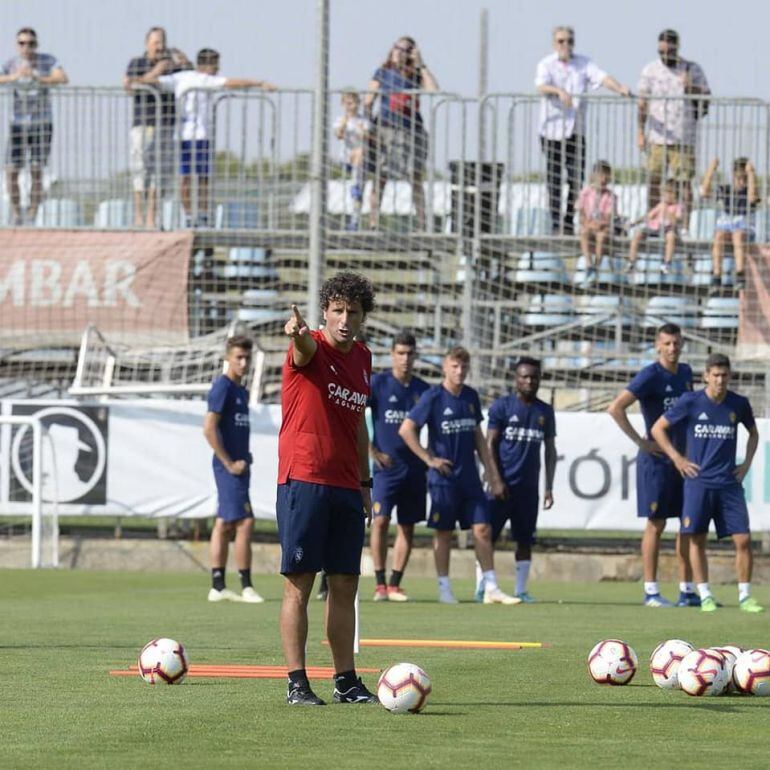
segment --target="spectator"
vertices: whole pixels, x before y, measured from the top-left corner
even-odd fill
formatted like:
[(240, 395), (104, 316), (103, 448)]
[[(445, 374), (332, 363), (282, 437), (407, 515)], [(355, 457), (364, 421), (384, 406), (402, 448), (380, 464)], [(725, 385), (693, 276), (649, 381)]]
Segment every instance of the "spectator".
[[(744, 271), (746, 244), (754, 239), (755, 231), (754, 213), (759, 200), (755, 169), (747, 157), (739, 157), (733, 161), (733, 184), (718, 185), (713, 196), (722, 206), (722, 215), (717, 219), (712, 250), (712, 265), (711, 292), (716, 293), (721, 285), (722, 266), (725, 247), (726, 243), (732, 243), (735, 260), (735, 289), (745, 289)], [(711, 198), (713, 177), (718, 167), (718, 159), (714, 158), (709, 166), (702, 182), (701, 191), (701, 198)]]
[(158, 77), (191, 68), (190, 60), (178, 49), (168, 50), (165, 30), (161, 27), (151, 27), (145, 38), (145, 54), (130, 60), (124, 79), (124, 88), (134, 92), (133, 117), (130, 138), (130, 158), (134, 199), (134, 225), (140, 227), (155, 228), (158, 204), (163, 198), (163, 194), (171, 188), (173, 177), (174, 137), (176, 112), (174, 95), (169, 93), (161, 94), (159, 98), (146, 87), (153, 84)]
[[(53, 120), (49, 86), (67, 84), (68, 77), (53, 54), (37, 52), (38, 40), (34, 29), (26, 27), (17, 31), (16, 42), (18, 49), (17, 55), (5, 62), (0, 71), (0, 84), (14, 83), (13, 105), (6, 156), (6, 182), (12, 209), (12, 224), (18, 226), (27, 223), (34, 223), (38, 208), (43, 198), (42, 174), (50, 154), (53, 131)], [(19, 184), (19, 171), (24, 167), (26, 162), (29, 166), (31, 181), (29, 205), (25, 217), (22, 212)]]
[(379, 92), (379, 115), (372, 119), (373, 131), (367, 170), (375, 174), (371, 196), (370, 227), (377, 228), (381, 195), (387, 179), (408, 179), (412, 186), (412, 198), (416, 212), (417, 228), (425, 228), (425, 197), (422, 185), (428, 150), (428, 138), (420, 111), (420, 95), (406, 92), (418, 90), (432, 92), (438, 91), (438, 82), (423, 61), (421, 53), (414, 39), (404, 36), (396, 41), (382, 65), (376, 70), (368, 87), (369, 92), (364, 99), (364, 113), (371, 118), (375, 92)]
[(363, 172), (364, 168), (364, 143), (369, 131), (369, 121), (360, 114), (360, 98), (357, 92), (349, 90), (342, 94), (341, 102), (343, 107), (343, 114), (338, 117), (334, 125), (335, 136), (342, 142), (342, 162), (347, 178), (351, 179), (352, 183), (350, 194), (353, 204), (353, 215), (346, 220), (346, 229), (353, 230), (358, 230), (359, 226), (364, 184)]
[[(199, 51), (196, 58), (196, 69), (159, 76), (154, 81), (164, 90), (173, 91), (177, 99), (185, 98), (181, 104), (180, 133), (181, 138), (180, 157), (180, 187), (182, 203), (185, 210), (187, 226), (209, 226), (209, 180), (211, 172), (212, 150), (210, 143), (212, 99), (208, 92), (219, 89), (237, 89), (254, 88), (274, 90), (274, 86), (264, 81), (244, 78), (229, 78), (218, 75), (220, 55), (215, 49), (204, 48)], [(193, 205), (192, 196), (192, 175), (197, 178), (197, 201)]]
[(669, 274), (677, 241), (678, 230), (683, 221), (684, 211), (683, 204), (678, 200), (679, 184), (674, 180), (667, 180), (663, 187), (663, 200), (650, 209), (645, 217), (630, 224), (634, 225), (643, 223), (643, 226), (637, 229), (632, 238), (629, 253), (627, 272), (631, 272), (635, 264), (640, 244), (650, 235), (664, 235), (664, 260), (660, 267), (661, 274), (665, 275)]
[(612, 231), (613, 220), (616, 215), (617, 202), (615, 194), (608, 187), (613, 172), (608, 161), (600, 160), (593, 165), (591, 183), (581, 190), (578, 203), (581, 251), (586, 264), (585, 283), (589, 284), (594, 280), (606, 246)]
[(707, 100), (692, 98), (675, 98), (687, 95), (709, 95), (710, 91), (704, 72), (700, 66), (679, 56), (679, 34), (668, 28), (658, 35), (658, 59), (643, 67), (638, 86), (638, 119), (637, 142), (640, 150), (647, 153), (648, 203), (652, 209), (661, 199), (661, 182), (672, 177), (679, 183), (685, 218), (689, 215), (692, 198), (691, 182), (695, 172), (695, 152), (697, 120), (706, 115), (709, 105)]
[[(585, 162), (585, 127), (586, 101), (580, 98), (586, 91), (604, 87), (623, 96), (630, 96), (630, 89), (603, 71), (589, 57), (574, 53), (575, 34), (572, 27), (558, 26), (553, 31), (554, 52), (541, 60), (536, 67), (535, 83), (537, 90), (543, 97), (540, 107), (540, 141), (546, 160), (546, 178), (553, 231), (570, 235), (574, 233), (574, 203), (583, 181)], [(566, 173), (568, 192), (564, 222), (561, 221), (561, 209), (563, 168)]]

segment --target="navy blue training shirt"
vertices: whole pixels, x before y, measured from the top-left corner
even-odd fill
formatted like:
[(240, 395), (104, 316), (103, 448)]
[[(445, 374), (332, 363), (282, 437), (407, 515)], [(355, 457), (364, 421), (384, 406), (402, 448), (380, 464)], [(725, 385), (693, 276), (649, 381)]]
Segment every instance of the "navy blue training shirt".
[[(225, 375), (220, 375), (214, 382), (208, 395), (208, 411), (219, 414), (220, 418), (218, 428), (224, 448), (233, 460), (245, 460), (250, 462), (251, 458), (249, 448), (250, 425), (249, 420), (249, 395), (247, 389), (237, 384)], [(219, 460), (215, 455), (213, 464), (221, 464)]]

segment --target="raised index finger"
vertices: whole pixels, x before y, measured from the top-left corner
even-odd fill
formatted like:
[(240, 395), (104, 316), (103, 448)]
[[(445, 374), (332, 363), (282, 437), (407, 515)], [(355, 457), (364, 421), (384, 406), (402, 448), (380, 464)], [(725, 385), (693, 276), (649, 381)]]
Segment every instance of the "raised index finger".
[(300, 327), (306, 325), (300, 313), (296, 304), (292, 304), (292, 310), (294, 317), (295, 321), (297, 322)]

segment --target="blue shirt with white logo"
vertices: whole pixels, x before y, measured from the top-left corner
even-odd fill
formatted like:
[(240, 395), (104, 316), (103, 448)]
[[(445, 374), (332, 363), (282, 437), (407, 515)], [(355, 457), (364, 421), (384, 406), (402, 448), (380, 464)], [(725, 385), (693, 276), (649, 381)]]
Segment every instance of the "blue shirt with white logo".
[(737, 428), (742, 423), (749, 431), (755, 424), (752, 409), (748, 399), (729, 390), (721, 403), (716, 403), (709, 398), (704, 390), (684, 394), (673, 407), (663, 415), (671, 425), (681, 424), (686, 432), (686, 458), (700, 467), (695, 481), (709, 488), (720, 487), (738, 483), (733, 474), (736, 467)]
[[(218, 428), (223, 446), (232, 460), (245, 460), (250, 463), (251, 457), (249, 450), (250, 425), (249, 418), (249, 395), (247, 389), (233, 381), (225, 375), (220, 375), (214, 382), (208, 395), (208, 411), (221, 415)], [(221, 464), (220, 460), (214, 456), (214, 465)]]
[(442, 385), (434, 385), (424, 392), (419, 401), (410, 411), (408, 416), (419, 428), (428, 424), (428, 447), (435, 457), (449, 459), (453, 463), (451, 475), (444, 477), (435, 469), (429, 469), (428, 482), (434, 485), (449, 485), (458, 484), (466, 489), (476, 490), (482, 488), (476, 464), (475, 451), (475, 431), (482, 419), (480, 400), (476, 391), (465, 385), (458, 396), (454, 396)]
[(374, 472), (399, 474), (408, 469), (424, 469), (424, 464), (406, 445), (398, 432), (399, 428), (411, 409), (415, 406), (424, 392), (430, 387), (428, 383), (416, 376), (412, 376), (408, 384), (404, 385), (389, 371), (376, 374), (372, 377), (369, 404), (371, 409), (373, 426), (372, 444), (376, 449), (389, 455), (394, 462), (390, 468), (379, 469), (375, 464)]
[[(651, 428), (663, 413), (672, 408), (683, 394), (692, 391), (693, 374), (690, 365), (679, 363), (675, 374), (656, 362), (642, 369), (631, 381), (627, 389), (638, 399), (645, 424), (645, 438), (651, 439)], [(684, 426), (680, 426), (668, 433), (677, 451), (684, 452), (686, 433)], [(653, 460), (666, 463), (670, 462), (668, 458), (651, 455)]]
[(551, 406), (536, 398), (529, 405), (514, 393), (496, 400), (489, 409), (488, 420), (488, 428), (497, 430), (501, 436), (497, 447), (497, 457), (504, 481), (511, 486), (521, 484), (537, 488), (539, 478), (541, 446), (543, 441), (551, 439), (556, 435), (554, 411)]

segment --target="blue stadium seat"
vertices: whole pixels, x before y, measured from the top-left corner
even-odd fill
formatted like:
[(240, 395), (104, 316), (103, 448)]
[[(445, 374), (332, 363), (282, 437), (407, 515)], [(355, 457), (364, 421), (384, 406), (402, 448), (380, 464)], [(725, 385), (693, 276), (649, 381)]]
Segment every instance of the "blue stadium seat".
[(538, 327), (547, 327), (558, 326), (569, 323), (575, 318), (573, 310), (573, 298), (568, 295), (537, 295), (532, 298), (526, 313), (522, 317), (523, 325)]
[(568, 279), (563, 260), (558, 254), (552, 252), (535, 251), (522, 254), (517, 261), (517, 267), (513, 275), (513, 280), (518, 283), (541, 282), (566, 283)]
[(100, 202), (95, 213), (94, 220), (94, 226), (98, 228), (105, 229), (123, 228), (130, 227), (133, 223), (133, 207), (131, 201), (124, 199), (108, 199)]
[(729, 255), (725, 255), (723, 262), (722, 275), (722, 286), (733, 286), (735, 282), (734, 276), (735, 264), (734, 256)]
[(218, 277), (231, 278), (247, 278), (274, 279), (278, 277), (278, 271), (269, 261), (270, 251), (262, 248), (231, 248), (228, 253), (228, 264), (215, 266), (215, 273)]
[(580, 307), (580, 311), (583, 316), (588, 319), (599, 316), (612, 315), (598, 324), (604, 327), (612, 327), (616, 326), (617, 320), (619, 314), (622, 327), (626, 328), (631, 326), (631, 319), (624, 311), (624, 306), (619, 296), (604, 295), (585, 296)]
[(258, 208), (256, 203), (245, 201), (228, 201), (223, 203), (218, 204), (216, 208), (215, 225), (216, 229), (258, 229), (259, 225), (259, 219)]
[(716, 223), (719, 213), (718, 209), (712, 208), (701, 208), (692, 210), (690, 214), (689, 225), (689, 236), (694, 240), (709, 240), (713, 239)]
[(712, 269), (712, 259), (710, 255), (699, 254), (695, 258), (693, 264), (693, 274), (692, 281), (694, 286), (703, 286), (710, 285)]
[(184, 225), (183, 214), (183, 210), (181, 204), (173, 200), (164, 200), (162, 208), (162, 228), (167, 231), (178, 229)]
[(704, 305), (700, 324), (701, 329), (730, 330), (734, 330), (738, 329), (739, 323), (739, 313), (740, 301), (738, 298), (710, 297)]
[(35, 221), (36, 226), (41, 227), (53, 227), (58, 228), (79, 227), (84, 224), (80, 206), (76, 201), (69, 199), (58, 199), (52, 198), (44, 201), (38, 209)]
[(650, 299), (646, 306), (643, 324), (644, 328), (656, 328), (667, 322), (675, 323), (683, 328), (692, 328), (696, 326), (697, 310), (689, 298), (678, 296), (657, 296)]
[(680, 285), (685, 283), (684, 266), (684, 257), (675, 253), (669, 274), (665, 275), (661, 274), (661, 267), (664, 259), (659, 255), (646, 253), (640, 253), (636, 262), (635, 269), (630, 278), (631, 283), (635, 285)]
[(758, 211), (755, 215), (755, 222), (756, 242), (761, 243), (767, 243), (770, 239), (770, 221), (767, 209), (763, 208)]

